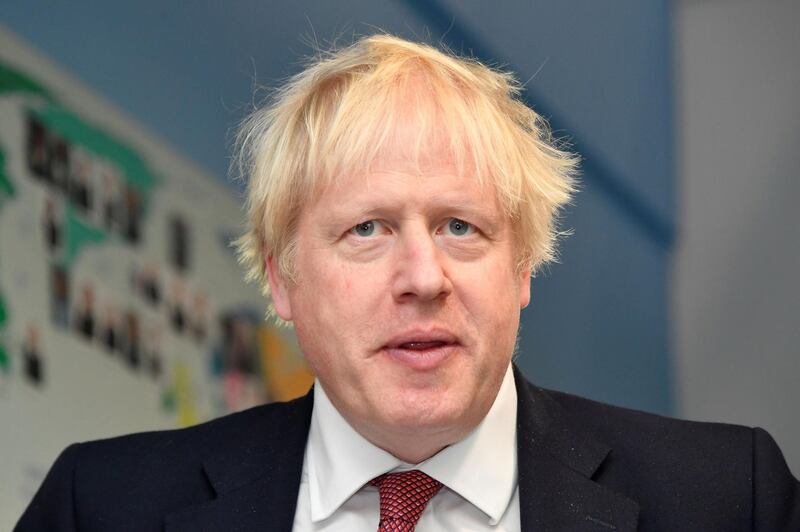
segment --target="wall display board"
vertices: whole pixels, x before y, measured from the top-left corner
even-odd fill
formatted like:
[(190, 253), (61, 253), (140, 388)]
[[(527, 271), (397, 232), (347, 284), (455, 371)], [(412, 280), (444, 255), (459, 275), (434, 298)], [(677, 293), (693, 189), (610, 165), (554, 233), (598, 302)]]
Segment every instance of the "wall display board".
[(11, 529), (60, 450), (70, 443), (136, 431), (180, 427), (271, 400), (284, 400), (304, 393), (312, 381), (290, 329), (277, 329), (264, 320), (266, 303), (257, 286), (245, 284), (230, 243), (242, 231), (242, 210), (229, 190), (180, 157), (102, 99), (7, 32), (0, 30), (0, 472), (0, 530)]

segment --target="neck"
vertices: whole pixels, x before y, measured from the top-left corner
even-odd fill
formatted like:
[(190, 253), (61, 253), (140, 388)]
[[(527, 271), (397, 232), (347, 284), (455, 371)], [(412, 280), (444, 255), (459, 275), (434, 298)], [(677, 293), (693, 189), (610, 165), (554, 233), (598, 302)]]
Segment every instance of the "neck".
[(409, 464), (418, 464), (432, 457), (445, 448), (462, 440), (478, 425), (485, 413), (481, 411), (481, 415), (467, 421), (447, 427), (431, 427), (409, 426), (378, 427), (345, 418), (353, 429), (375, 446), (380, 448), (402, 461)]
[(448, 446), (458, 441), (464, 436), (444, 438), (421, 437), (417, 434), (410, 437), (392, 439), (390, 442), (384, 441), (375, 440), (362, 433), (369, 441), (404, 462), (410, 464), (418, 464), (430, 458)]

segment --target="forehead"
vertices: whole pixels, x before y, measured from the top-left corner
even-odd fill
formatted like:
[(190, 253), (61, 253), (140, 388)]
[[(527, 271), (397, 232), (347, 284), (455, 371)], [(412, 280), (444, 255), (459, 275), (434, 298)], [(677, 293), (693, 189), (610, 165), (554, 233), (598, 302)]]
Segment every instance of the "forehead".
[[(487, 152), (490, 148), (484, 141), (486, 123), (476, 130), (474, 110), (464, 105), (467, 101), (458, 95), (447, 98), (424, 76), (411, 76), (388, 92), (375, 113), (355, 112), (349, 105), (341, 114), (354, 118), (355, 122), (339, 125), (331, 131), (335, 134), (321, 151), (316, 152), (309, 177), (313, 183), (310, 196), (301, 201), (300, 213), (325, 202), (325, 208), (341, 211), (346, 207), (362, 210), (402, 202), (404, 207), (470, 207), (499, 218), (499, 212), (509, 212), (498, 204), (499, 188), (487, 159)], [(314, 166), (324, 169), (314, 177)]]
[(371, 156), (339, 168), (318, 192), (316, 199), (326, 196), (366, 196), (382, 194), (416, 193), (424, 195), (434, 193), (448, 193), (452, 196), (479, 195), (484, 202), (493, 202), (496, 195), (494, 184), (489, 184), (477, 170), (471, 156), (472, 151), (461, 138), (452, 138), (446, 128), (433, 125), (429, 121), (436, 116), (434, 112), (418, 114), (410, 112), (395, 120), (383, 133), (373, 135), (377, 149)]

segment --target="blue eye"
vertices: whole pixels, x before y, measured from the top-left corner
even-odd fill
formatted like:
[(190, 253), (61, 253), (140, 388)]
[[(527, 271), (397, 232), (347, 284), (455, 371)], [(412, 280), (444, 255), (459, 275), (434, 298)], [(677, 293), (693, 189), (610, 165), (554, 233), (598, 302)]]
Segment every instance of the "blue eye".
[(449, 221), (448, 226), (449, 232), (453, 235), (458, 236), (462, 236), (471, 233), (474, 229), (471, 224), (462, 220), (454, 218)]
[(366, 237), (372, 236), (375, 233), (376, 229), (377, 222), (373, 220), (369, 220), (358, 224), (351, 229), (351, 232), (359, 236)]

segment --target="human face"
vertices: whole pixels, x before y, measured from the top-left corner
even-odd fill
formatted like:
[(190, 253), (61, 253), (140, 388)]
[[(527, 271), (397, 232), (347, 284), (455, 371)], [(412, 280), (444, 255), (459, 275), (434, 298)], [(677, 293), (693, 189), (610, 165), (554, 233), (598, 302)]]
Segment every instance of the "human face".
[(303, 353), (335, 407), (355, 429), (375, 444), (408, 461), (420, 461), (468, 434), (483, 418), (494, 401), (513, 352), (521, 308), (529, 302), (530, 272), (517, 270), (513, 228), (499, 205), (492, 185), (481, 186), (473, 176), (459, 176), (453, 164), (435, 164), (420, 172), (410, 169), (381, 169), (340, 179), (301, 213), (296, 231), (295, 281), (282, 280), (271, 258), (267, 262), (275, 307), (281, 318), (292, 321)]

